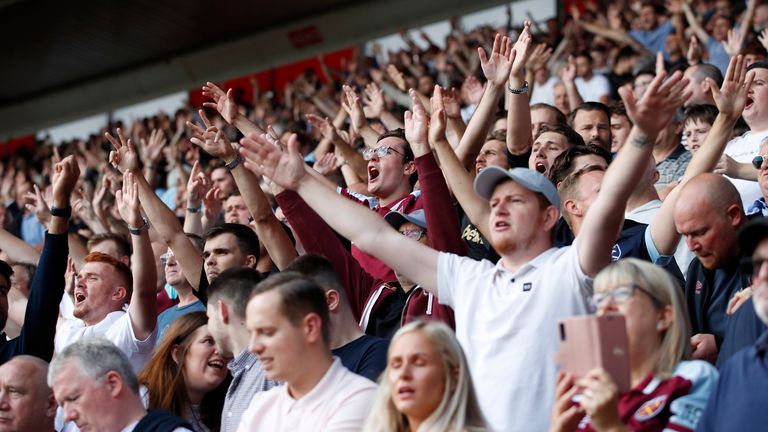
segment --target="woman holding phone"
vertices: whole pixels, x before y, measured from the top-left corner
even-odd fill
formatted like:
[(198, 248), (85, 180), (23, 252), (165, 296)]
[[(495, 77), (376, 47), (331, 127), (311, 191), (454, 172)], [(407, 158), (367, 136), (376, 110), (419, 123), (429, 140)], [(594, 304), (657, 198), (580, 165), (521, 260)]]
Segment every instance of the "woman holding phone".
[(612, 377), (604, 369), (594, 369), (580, 379), (561, 373), (558, 377), (552, 418), (551, 431), (631, 431), (694, 430), (718, 376), (717, 370), (710, 364), (700, 360), (691, 361), (690, 326), (682, 291), (668, 273), (656, 265), (635, 259), (630, 258), (617, 261), (599, 273), (594, 282), (594, 301), (598, 315), (619, 314), (624, 316), (627, 332), (631, 389), (621, 395)]
[(417, 320), (402, 327), (394, 335), (388, 351), (388, 364), (380, 379), (379, 387), (372, 411), (364, 430), (368, 432), (467, 432), (488, 430), (475, 397), (473, 384), (463, 352), (452, 330), (443, 323)]

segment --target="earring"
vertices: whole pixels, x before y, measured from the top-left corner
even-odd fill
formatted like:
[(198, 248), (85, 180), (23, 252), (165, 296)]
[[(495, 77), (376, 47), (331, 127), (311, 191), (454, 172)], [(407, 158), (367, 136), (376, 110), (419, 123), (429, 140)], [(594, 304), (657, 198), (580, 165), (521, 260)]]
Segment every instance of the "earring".
[(663, 324), (662, 322), (657, 322), (656, 327), (657, 330), (662, 330), (664, 329)]

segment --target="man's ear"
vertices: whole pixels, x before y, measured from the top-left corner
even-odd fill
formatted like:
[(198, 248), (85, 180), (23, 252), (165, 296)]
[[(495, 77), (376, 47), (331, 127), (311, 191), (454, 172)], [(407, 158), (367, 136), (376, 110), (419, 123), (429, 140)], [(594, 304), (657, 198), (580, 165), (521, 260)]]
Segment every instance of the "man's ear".
[(545, 229), (548, 230), (554, 228), (557, 222), (559, 214), (559, 210), (550, 204), (545, 210), (545, 219), (544, 217)]
[(326, 300), (330, 312), (333, 313), (338, 309), (340, 302), (340, 293), (337, 291), (332, 289), (325, 292)]
[(218, 311), (221, 318), (221, 322), (224, 324), (228, 324), (229, 322), (229, 316), (228, 305), (220, 299), (218, 299), (217, 302)]
[(578, 216), (582, 216), (583, 214), (581, 207), (578, 202), (572, 199), (568, 199), (564, 201), (563, 206), (566, 212), (573, 215)]
[(113, 293), (112, 298), (114, 300), (118, 300), (122, 299), (123, 303), (127, 303), (131, 301), (128, 297), (127, 299), (127, 294), (128, 292), (126, 288), (122, 286), (117, 286), (119, 287), (116, 287)]
[(110, 395), (114, 397), (118, 396), (121, 392), (123, 388), (124, 384), (123, 380), (119, 373), (115, 371), (108, 371), (105, 376), (104, 381)]
[(50, 418), (55, 418), (58, 407), (58, 404), (52, 391), (47, 399), (46, 403), (45, 412), (45, 417)]
[(416, 166), (414, 161), (407, 161), (403, 168), (404, 175), (410, 176), (411, 175), (416, 172)]
[(303, 321), (303, 325), (306, 341), (311, 344), (317, 343), (318, 341), (322, 341), (322, 325), (328, 325), (328, 323), (323, 323), (319, 315), (315, 313), (309, 313), (304, 317)]
[(246, 258), (245, 266), (250, 268), (254, 268), (255, 269), (258, 262), (258, 258), (254, 255), (247, 255)]

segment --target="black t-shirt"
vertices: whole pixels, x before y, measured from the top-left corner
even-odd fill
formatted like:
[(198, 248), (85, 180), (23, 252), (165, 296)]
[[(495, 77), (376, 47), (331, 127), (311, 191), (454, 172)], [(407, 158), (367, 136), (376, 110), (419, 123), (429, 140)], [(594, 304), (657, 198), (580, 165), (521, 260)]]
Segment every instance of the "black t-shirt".
[(380, 304), (376, 306), (375, 313), (371, 314), (370, 320), (367, 326), (364, 330), (366, 334), (391, 340), (394, 334), (401, 326), (402, 314), (409, 295), (399, 285), (389, 284), (395, 290), (390, 294), (388, 294)]
[(457, 209), (461, 223), (461, 238), (467, 247), (467, 256), (476, 260), (488, 260), (495, 264), (500, 258), (496, 251), (491, 247), (490, 243), (480, 232), (475, 225), (471, 223), (461, 207), (458, 207)]
[(345, 367), (356, 374), (363, 376), (375, 382), (381, 373), (385, 369), (387, 362), (387, 353), (389, 345), (389, 340), (367, 335), (362, 335), (361, 337), (338, 348), (332, 350), (333, 355), (338, 356)]

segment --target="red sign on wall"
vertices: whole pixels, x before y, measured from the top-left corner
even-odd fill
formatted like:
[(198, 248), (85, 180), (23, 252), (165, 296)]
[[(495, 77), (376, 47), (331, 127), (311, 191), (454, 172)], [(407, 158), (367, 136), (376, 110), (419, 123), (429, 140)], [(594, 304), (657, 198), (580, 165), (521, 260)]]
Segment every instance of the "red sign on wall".
[(288, 37), (294, 48), (298, 49), (313, 45), (319, 44), (323, 42), (323, 38), (319, 30), (316, 26), (312, 25), (304, 28), (289, 32)]

